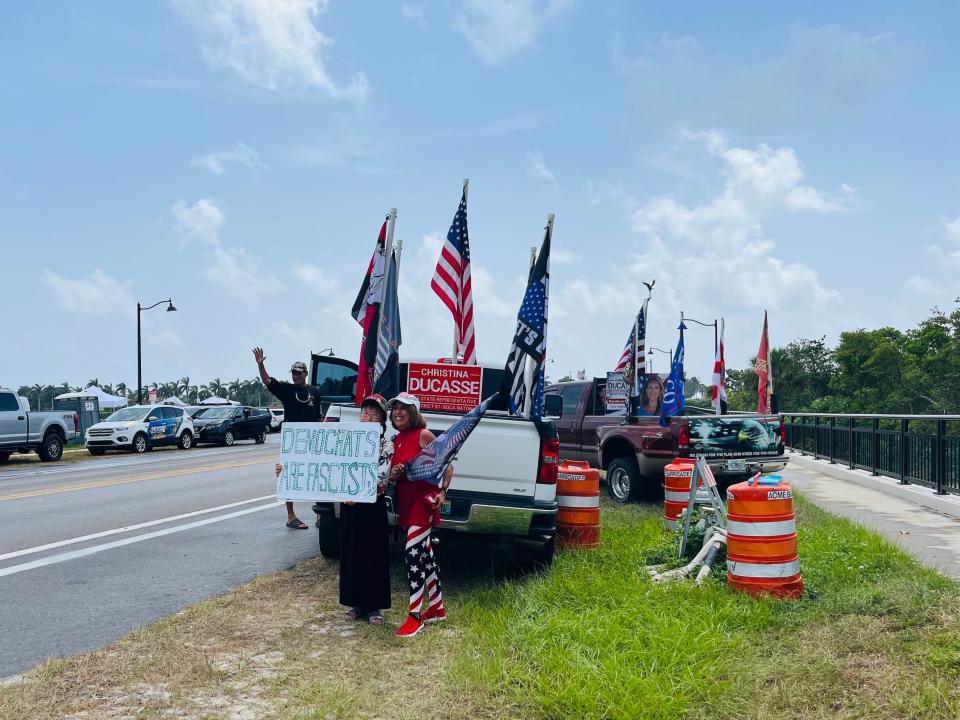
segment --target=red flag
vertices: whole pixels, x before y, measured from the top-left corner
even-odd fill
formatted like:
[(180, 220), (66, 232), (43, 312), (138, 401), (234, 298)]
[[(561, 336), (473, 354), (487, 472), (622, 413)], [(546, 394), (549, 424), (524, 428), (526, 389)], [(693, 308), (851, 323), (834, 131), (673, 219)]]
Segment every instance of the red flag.
[(385, 244), (388, 219), (381, 227), (377, 243), (359, 292), (352, 309), (352, 316), (362, 327), (362, 337), (356, 389), (356, 401), (358, 405), (371, 392), (372, 382), (372, 375), (375, 365), (377, 350), (377, 334), (379, 323), (379, 315), (383, 292), (385, 264)]
[(758, 377), (758, 398), (757, 413), (766, 414), (771, 412), (770, 402), (772, 391), (772, 381), (770, 375), (770, 367), (769, 346), (767, 314), (765, 310), (763, 329), (755, 366), (755, 371)]
[(725, 370), (724, 345), (724, 325), (722, 317), (721, 319), (719, 341), (714, 363), (713, 376), (712, 400), (716, 415), (725, 414), (728, 400), (724, 384)]

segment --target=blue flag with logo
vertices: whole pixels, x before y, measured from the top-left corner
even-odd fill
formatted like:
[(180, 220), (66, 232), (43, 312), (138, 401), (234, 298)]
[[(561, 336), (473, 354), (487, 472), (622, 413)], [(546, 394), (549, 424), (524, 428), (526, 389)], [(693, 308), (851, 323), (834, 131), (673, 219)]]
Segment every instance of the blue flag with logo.
[(683, 413), (685, 408), (683, 371), (684, 349), (684, 340), (683, 333), (685, 326), (682, 321), (679, 327), (680, 333), (669, 375), (666, 381), (661, 409), (661, 414), (659, 424), (663, 427), (669, 427), (669, 418)]
[(406, 475), (409, 480), (423, 480), (439, 486), (444, 472), (461, 446), (480, 421), (492, 401), (499, 394), (495, 394), (482, 402), (425, 447), (406, 465)]

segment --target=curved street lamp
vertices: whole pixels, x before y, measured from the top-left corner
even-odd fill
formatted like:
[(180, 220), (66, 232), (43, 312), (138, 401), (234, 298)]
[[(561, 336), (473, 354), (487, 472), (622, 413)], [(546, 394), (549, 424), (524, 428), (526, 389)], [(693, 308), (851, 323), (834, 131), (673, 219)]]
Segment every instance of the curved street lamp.
[(137, 304), (137, 405), (142, 404), (142, 364), (141, 341), (141, 312), (152, 309), (164, 303), (168, 303), (167, 312), (173, 312), (178, 310), (172, 303), (172, 299), (168, 299), (159, 301), (149, 306), (143, 308), (139, 302)]
[(714, 351), (716, 355), (718, 341), (718, 322), (716, 319), (710, 323), (706, 323), (692, 318), (686, 317), (681, 310), (681, 322), (692, 322), (707, 327), (712, 327), (714, 331)]
[(672, 370), (672, 364), (673, 352), (672, 348), (667, 350), (665, 350), (652, 346), (648, 348), (648, 353), (646, 353), (650, 356), (651, 364), (651, 372), (653, 368), (652, 365), (653, 355), (654, 351), (659, 352), (664, 354), (668, 354), (670, 361), (670, 367)]

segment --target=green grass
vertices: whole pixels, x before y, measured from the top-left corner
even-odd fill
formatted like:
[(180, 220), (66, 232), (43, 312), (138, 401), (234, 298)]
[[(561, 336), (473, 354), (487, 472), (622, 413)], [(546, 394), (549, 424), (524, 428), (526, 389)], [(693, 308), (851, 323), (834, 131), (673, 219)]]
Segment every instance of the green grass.
[(759, 600), (729, 591), (721, 581), (709, 581), (699, 589), (690, 582), (654, 586), (644, 568), (649, 563), (666, 560), (675, 546), (663, 529), (659, 510), (651, 507), (604, 507), (602, 546), (597, 550), (559, 553), (551, 573), (498, 586), (480, 586), (459, 597), (466, 626), (464, 648), (452, 670), (456, 682), (490, 691), (534, 718), (960, 718), (960, 591), (955, 583), (926, 569), (870, 531), (822, 512), (800, 499), (798, 505), (801, 563), (808, 594), (798, 602)]

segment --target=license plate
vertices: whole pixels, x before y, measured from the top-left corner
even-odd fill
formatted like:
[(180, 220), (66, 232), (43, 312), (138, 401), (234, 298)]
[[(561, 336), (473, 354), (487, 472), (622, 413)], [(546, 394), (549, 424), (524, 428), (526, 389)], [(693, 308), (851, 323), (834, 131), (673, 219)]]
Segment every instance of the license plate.
[(445, 516), (449, 516), (451, 511), (451, 502), (447, 500), (441, 507), (440, 513)]
[(731, 472), (746, 472), (747, 469), (745, 460), (726, 460), (726, 471)]

